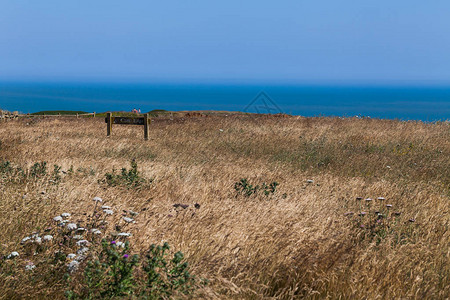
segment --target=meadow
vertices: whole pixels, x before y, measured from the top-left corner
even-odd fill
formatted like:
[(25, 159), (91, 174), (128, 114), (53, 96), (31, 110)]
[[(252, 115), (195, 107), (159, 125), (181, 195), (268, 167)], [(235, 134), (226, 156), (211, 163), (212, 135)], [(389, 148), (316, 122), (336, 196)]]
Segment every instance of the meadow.
[[(128, 241), (126, 252), (120, 252), (121, 287), (120, 294), (108, 294), (112, 298), (296, 299), (448, 299), (450, 295), (450, 236), (449, 232), (450, 168), (450, 122), (430, 123), (362, 118), (309, 118), (281, 115), (223, 114), (176, 116), (163, 115), (152, 119), (149, 141), (144, 141), (142, 127), (114, 125), (112, 137), (106, 138), (106, 125), (103, 118), (25, 118), (0, 124), (0, 256), (0, 299), (87, 297), (85, 274), (91, 260), (101, 256), (101, 238), (115, 251), (118, 232), (125, 231), (130, 234), (121, 240)], [(152, 245), (165, 245), (170, 245), (169, 254), (182, 253), (189, 270), (196, 279), (189, 290), (175, 290), (180, 284), (170, 286), (174, 293), (147, 294), (156, 284), (138, 285), (143, 280), (150, 281), (148, 267), (125, 273), (132, 266), (131, 255), (145, 257)], [(53, 219), (63, 213), (70, 213), (70, 225), (100, 227), (101, 234), (85, 233), (92, 247), (74, 272), (67, 269), (72, 260), (67, 253), (78, 249), (68, 221), (57, 224)], [(107, 209), (97, 211), (98, 201), (92, 200), (99, 196)], [(96, 286), (109, 292), (110, 286), (97, 280)], [(37, 240), (51, 234), (53, 240)], [(107, 264), (97, 267), (112, 270)]]

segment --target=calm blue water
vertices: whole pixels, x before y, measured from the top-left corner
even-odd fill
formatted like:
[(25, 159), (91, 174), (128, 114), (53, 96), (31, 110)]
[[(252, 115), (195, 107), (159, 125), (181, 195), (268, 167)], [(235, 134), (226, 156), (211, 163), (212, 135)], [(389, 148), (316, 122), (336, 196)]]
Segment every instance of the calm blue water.
[(352, 116), (359, 115), (380, 118), (432, 121), (450, 119), (450, 87), (382, 87), (344, 86), (292, 86), (195, 84), (128, 84), (82, 83), (16, 83), (0, 82), (0, 108), (12, 111), (18, 110), (24, 113), (46, 110), (81, 110), (90, 112), (119, 111), (128, 111), (139, 107), (143, 113), (154, 109), (179, 110), (219, 110), (270, 113), (282, 112), (296, 115), (311, 116)]

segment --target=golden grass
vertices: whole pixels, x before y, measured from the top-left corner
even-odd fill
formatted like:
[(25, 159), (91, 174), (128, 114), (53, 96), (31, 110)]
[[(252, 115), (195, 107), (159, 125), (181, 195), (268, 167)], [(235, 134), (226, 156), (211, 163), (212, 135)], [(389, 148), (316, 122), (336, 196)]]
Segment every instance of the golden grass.
[[(63, 211), (68, 211), (76, 215), (91, 210), (93, 196), (99, 196), (118, 209), (130, 209), (140, 212), (138, 222), (133, 228), (131, 241), (136, 252), (144, 251), (151, 243), (168, 242), (175, 250), (184, 252), (194, 273), (211, 281), (199, 297), (230, 299), (297, 298), (320, 299), (448, 299), (450, 295), (449, 209), (450, 187), (450, 126), (448, 122), (433, 124), (367, 119), (312, 118), (292, 117), (285, 118), (239, 115), (205, 117), (182, 119), (157, 118), (152, 122), (149, 141), (143, 141), (143, 129), (137, 126), (114, 126), (112, 137), (106, 138), (106, 126), (103, 119), (70, 119), (22, 120), (0, 124), (0, 161), (11, 161), (14, 165), (29, 168), (34, 162), (47, 161), (50, 168), (57, 163), (65, 172), (73, 165), (74, 175), (63, 175), (61, 183), (55, 185), (46, 180), (30, 180), (15, 183), (3, 178), (1, 188), (0, 255), (20, 248), (20, 240)], [(394, 230), (406, 236), (400, 243), (392, 233), (380, 240), (363, 238), (365, 231), (351, 223), (344, 213), (348, 211), (360, 212), (357, 196), (375, 198), (382, 195), (402, 215)], [(64, 286), (39, 277), (39, 269), (32, 276), (25, 271), (6, 272), (4, 268), (0, 278), (0, 298), (64, 298)], [(108, 186), (100, 182), (106, 172), (128, 166), (131, 159), (136, 159), (143, 177), (153, 179), (153, 183), (137, 190)], [(275, 181), (280, 184), (275, 195), (246, 197), (237, 194), (232, 185), (243, 177), (256, 184)], [(21, 258), (16, 261), (17, 269), (23, 269), (25, 261)], [(187, 209), (172, 207), (176, 203), (190, 204)], [(200, 204), (200, 209), (194, 209), (194, 203)], [(417, 222), (408, 222), (413, 217)]]

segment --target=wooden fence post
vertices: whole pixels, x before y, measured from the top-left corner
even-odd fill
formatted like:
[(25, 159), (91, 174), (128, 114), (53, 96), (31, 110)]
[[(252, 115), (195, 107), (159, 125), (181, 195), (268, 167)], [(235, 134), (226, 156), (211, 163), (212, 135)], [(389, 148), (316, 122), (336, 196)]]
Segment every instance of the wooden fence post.
[(97, 113), (93, 112), (93, 116), (95, 119), (95, 114)]
[(148, 136), (149, 118), (149, 116), (148, 113), (144, 114), (144, 139), (147, 140), (148, 140)]
[(107, 136), (110, 136), (111, 135), (112, 127), (112, 114), (113, 113), (109, 112), (107, 114)]

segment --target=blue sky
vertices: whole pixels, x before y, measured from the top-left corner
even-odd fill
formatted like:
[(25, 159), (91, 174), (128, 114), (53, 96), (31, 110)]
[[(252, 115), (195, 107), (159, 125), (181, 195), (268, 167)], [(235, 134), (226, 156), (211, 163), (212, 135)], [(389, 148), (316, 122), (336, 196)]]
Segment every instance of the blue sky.
[(395, 83), (412, 82), (431, 83), (450, 82), (450, 0), (425, 1), (409, 0), (386, 1), (382, 0), (298, 1), (207, 1), (203, 0), (183, 1), (102, 1), (0, 0), (0, 79), (5, 80), (172, 81), (294, 82), (325, 83), (332, 82)]

